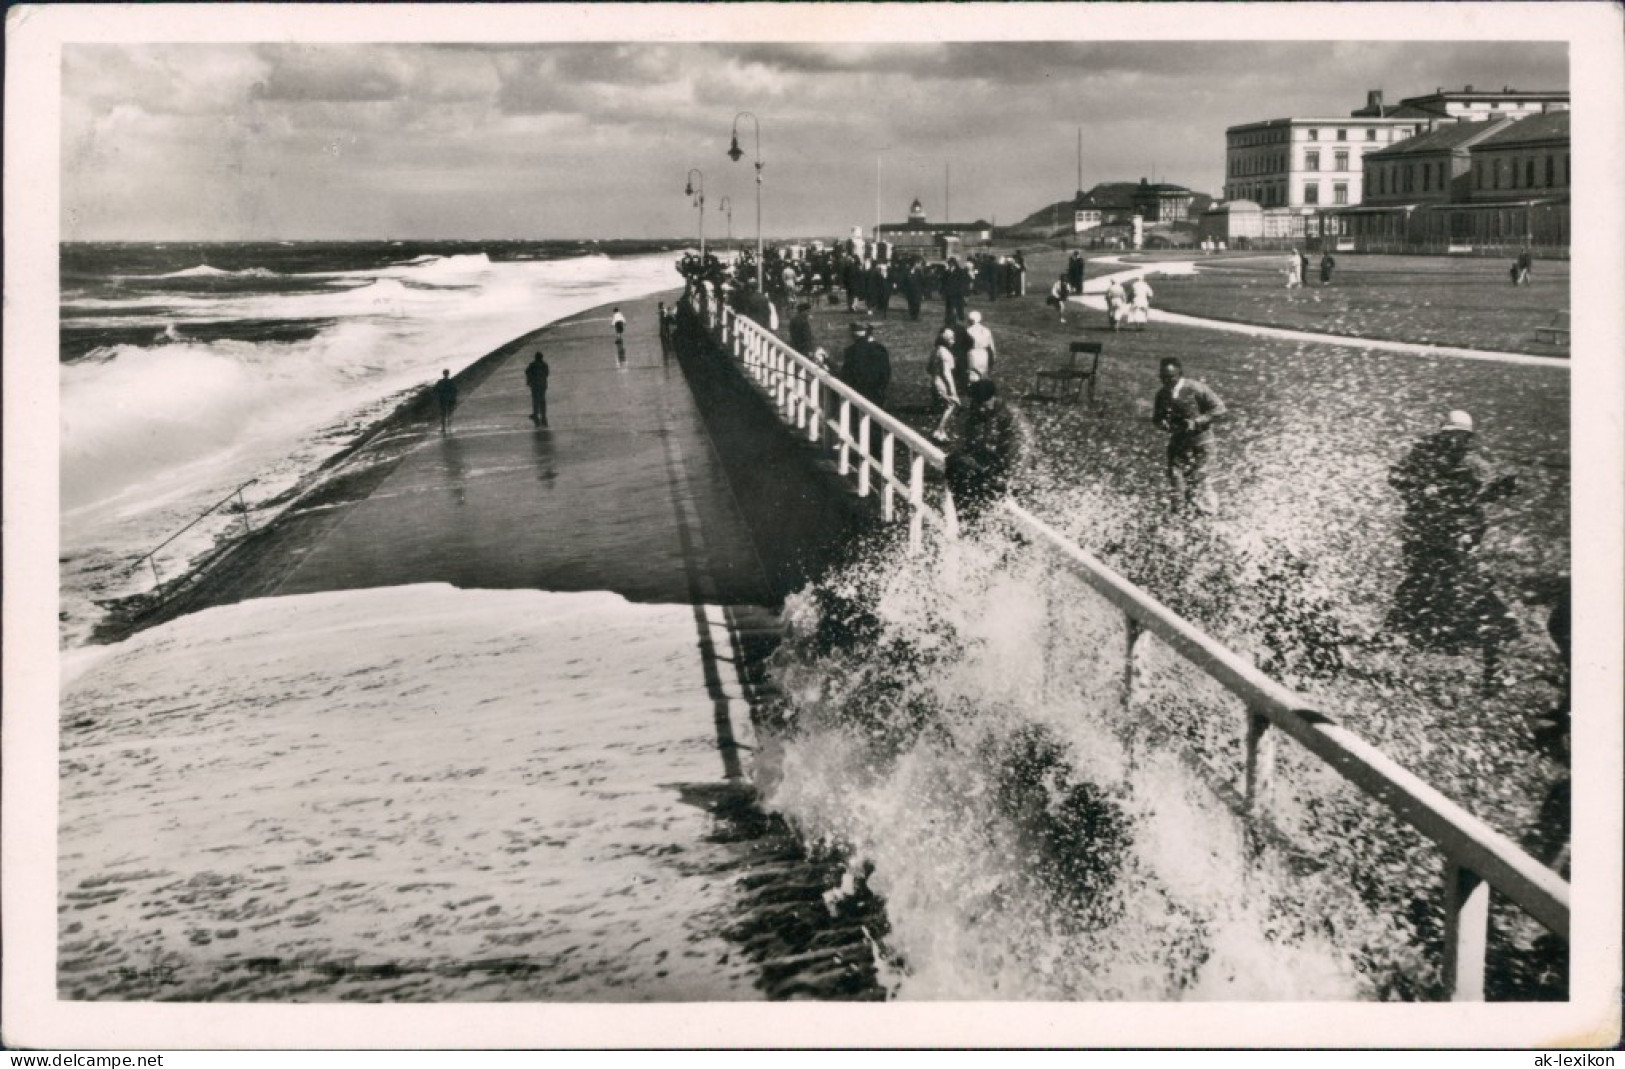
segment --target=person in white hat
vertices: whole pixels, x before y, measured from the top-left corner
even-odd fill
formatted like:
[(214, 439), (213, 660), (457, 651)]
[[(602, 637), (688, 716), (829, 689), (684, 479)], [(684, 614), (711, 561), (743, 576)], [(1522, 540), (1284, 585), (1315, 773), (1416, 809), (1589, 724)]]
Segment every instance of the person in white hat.
[(1491, 479), (1483, 460), (1472, 453), (1476, 437), (1473, 417), (1464, 410), (1448, 411), (1438, 429), (1417, 442), (1390, 471), (1389, 481), (1405, 505), (1400, 527), (1404, 573), (1386, 624), (1417, 648), (1456, 654), (1472, 648), (1482, 652), (1483, 689), (1493, 692), (1505, 683), (1500, 663), (1500, 648), (1518, 634), (1517, 626), (1480, 564), (1478, 550), (1489, 528), (1485, 507), (1516, 491), (1515, 476)]

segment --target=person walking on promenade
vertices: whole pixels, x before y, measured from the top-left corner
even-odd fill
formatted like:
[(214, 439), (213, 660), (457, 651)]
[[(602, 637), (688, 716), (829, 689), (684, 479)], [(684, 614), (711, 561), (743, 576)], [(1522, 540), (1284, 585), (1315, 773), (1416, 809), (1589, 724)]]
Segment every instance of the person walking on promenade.
[(967, 388), (966, 395), (970, 402), (964, 429), (964, 442), (945, 460), (945, 474), (956, 512), (961, 522), (974, 522), (1010, 490), (1028, 451), (1030, 431), (1021, 415), (999, 396), (997, 387), (993, 379), (981, 379)]
[(617, 306), (613, 311), (611, 321), (618, 341), (624, 336), (626, 325), (626, 320)]
[(524, 368), (524, 377), (531, 396), (532, 406), (531, 420), (542, 427), (548, 426), (547, 401), (550, 368), (541, 350), (537, 350), (531, 363)]
[(1144, 275), (1139, 275), (1132, 280), (1129, 287), (1129, 296), (1131, 308), (1130, 320), (1138, 330), (1144, 330), (1149, 320), (1150, 303), (1154, 293)]
[(1057, 277), (1056, 281), (1052, 284), (1047, 302), (1059, 309), (1059, 322), (1066, 323), (1066, 313), (1070, 289), (1066, 276), (1062, 274)]
[(1012, 260), (1013, 274), (1011, 296), (1026, 296), (1026, 264), (1023, 252), (1019, 249), (1013, 253)]
[(1286, 288), (1290, 290), (1303, 285), (1303, 278), (1306, 267), (1306, 257), (1301, 256), (1300, 252), (1295, 248), (1290, 251), (1288, 258)]
[(961, 403), (955, 381), (955, 355), (952, 348), (954, 333), (952, 329), (944, 328), (938, 338), (929, 363), (929, 375), (934, 394), (943, 407), (937, 426), (931, 435), (932, 439), (940, 443), (948, 441), (948, 425)]
[(994, 338), (989, 328), (982, 323), (982, 314), (978, 311), (970, 311), (969, 316), (970, 324), (967, 330), (970, 346), (967, 353), (966, 372), (968, 382), (973, 383), (979, 380), (993, 377), (993, 363), (996, 357), (996, 348)]
[(1128, 301), (1127, 293), (1119, 278), (1112, 277), (1106, 291), (1106, 309), (1111, 330), (1116, 332), (1127, 319)]
[(1082, 292), (1085, 265), (1080, 251), (1074, 250), (1069, 257), (1067, 269), (1067, 280), (1072, 292), (1077, 293)]
[(673, 339), (673, 325), (671, 312), (662, 300), (657, 306), (657, 321), (661, 348), (663, 356), (669, 355), (672, 351)]
[(451, 378), (450, 370), (443, 370), (442, 379), (436, 382), (433, 389), (439, 415), (441, 432), (447, 433), (452, 413), (458, 401), (458, 388)]
[(810, 303), (803, 301), (797, 305), (795, 314), (790, 319), (789, 327), (791, 348), (802, 355), (810, 356), (816, 347), (814, 331), (810, 318)]
[(1400, 524), (1404, 573), (1386, 624), (1416, 647), (1453, 654), (1475, 647), (1481, 651), (1483, 689), (1493, 692), (1501, 686), (1500, 652), (1503, 645), (1517, 636), (1518, 627), (1481, 566), (1478, 550), (1489, 528), (1484, 506), (1508, 497), (1517, 490), (1515, 476), (1491, 479), (1483, 459), (1473, 454), (1475, 431), (1470, 413), (1458, 410), (1449, 412), (1438, 430), (1418, 441), (1389, 471), (1388, 482), (1400, 495), (1405, 509)]
[(1212, 514), (1217, 508), (1216, 496), (1208, 482), (1208, 471), (1213, 445), (1212, 423), (1227, 412), (1224, 402), (1204, 383), (1184, 377), (1181, 361), (1169, 356), (1161, 361), (1158, 374), (1162, 385), (1154, 400), (1152, 420), (1155, 426), (1169, 434), (1167, 453), (1167, 474), (1172, 495), (1172, 505), (1176, 511), (1190, 507), (1203, 514)]
[(947, 262), (947, 268), (942, 281), (942, 291), (945, 308), (944, 326), (951, 326), (963, 323), (966, 318), (966, 301), (970, 285), (969, 273), (960, 264), (957, 258), (950, 256)]
[(880, 408), (884, 409), (891, 376), (891, 368), (888, 350), (874, 338), (873, 327), (868, 323), (856, 322), (851, 325), (854, 341), (845, 349), (839, 376), (843, 382)]
[(1526, 248), (1520, 252), (1515, 262), (1515, 285), (1527, 285), (1531, 283), (1532, 263), (1532, 257), (1530, 249)]
[(1331, 283), (1336, 261), (1328, 249), (1323, 255), (1319, 263), (1320, 281), (1322, 286), (1326, 286)]

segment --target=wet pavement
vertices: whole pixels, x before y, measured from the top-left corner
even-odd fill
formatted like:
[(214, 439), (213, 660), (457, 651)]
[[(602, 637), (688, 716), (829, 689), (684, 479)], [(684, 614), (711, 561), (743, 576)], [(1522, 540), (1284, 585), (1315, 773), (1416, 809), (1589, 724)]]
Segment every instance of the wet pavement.
[[(661, 353), (654, 300), (623, 304), (630, 325), (620, 346), (602, 309), (551, 327), (519, 349), (460, 399), (447, 433), (431, 428), (421, 443), (281, 580), (276, 595), (444, 581), (466, 589), (608, 590), (642, 602), (766, 605), (774, 601), (750, 536), (678, 363)], [(549, 427), (534, 425), (523, 370), (539, 347), (550, 363)]]

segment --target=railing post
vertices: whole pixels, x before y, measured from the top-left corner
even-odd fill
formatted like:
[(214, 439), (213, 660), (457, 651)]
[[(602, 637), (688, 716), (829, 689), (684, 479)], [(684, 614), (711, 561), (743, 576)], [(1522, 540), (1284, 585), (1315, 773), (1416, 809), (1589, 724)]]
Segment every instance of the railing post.
[(908, 496), (910, 511), (908, 544), (910, 552), (916, 554), (920, 552), (923, 546), (925, 457), (915, 452), (910, 462), (909, 496)]
[(838, 460), (837, 467), (838, 473), (844, 476), (850, 472), (849, 454), (851, 447), (851, 402), (849, 398), (841, 396), (839, 404), (839, 429), (840, 443), (838, 449)]
[(245, 533), (251, 534), (253, 530), (249, 517), (247, 507), (242, 495), (241, 488), (239, 488), (236, 495), (238, 500), (242, 518), (245, 525)]
[(1457, 864), (1454, 859), (1447, 859), (1444, 876), (1444, 908), (1445, 914), (1443, 980), (1448, 984), (1452, 1001), (1483, 1001), (1488, 928), (1488, 913), (1490, 886), (1475, 873)]
[(895, 508), (894, 504), (895, 490), (892, 475), (894, 468), (895, 446), (895, 436), (891, 430), (883, 428), (881, 448), (881, 490), (882, 500), (881, 505), (882, 519), (888, 523), (895, 518)]
[(822, 382), (815, 375), (810, 383), (811, 407), (811, 418), (808, 424), (808, 440), (822, 444), (823, 436)]
[(870, 449), (872, 421), (868, 411), (860, 411), (859, 418), (858, 447), (858, 492), (860, 497), (869, 496), (871, 477), (871, 466)]

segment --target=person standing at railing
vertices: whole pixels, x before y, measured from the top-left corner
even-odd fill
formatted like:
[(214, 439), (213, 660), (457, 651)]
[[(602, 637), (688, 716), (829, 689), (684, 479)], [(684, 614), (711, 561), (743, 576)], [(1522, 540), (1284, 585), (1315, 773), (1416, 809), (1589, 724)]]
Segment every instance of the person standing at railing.
[(440, 421), (440, 429), (443, 434), (448, 431), (452, 413), (458, 401), (458, 388), (451, 378), (450, 370), (443, 370), (443, 378), (435, 383), (433, 390)]
[(796, 312), (791, 318), (789, 324), (790, 342), (791, 348), (801, 355), (810, 356), (816, 347), (814, 331), (810, 317), (810, 303), (803, 301), (797, 304)]
[(1475, 434), (1471, 415), (1460, 410), (1449, 412), (1439, 430), (1418, 441), (1390, 471), (1388, 481), (1404, 502), (1401, 532), (1404, 571), (1387, 624), (1415, 646), (1453, 654), (1476, 647), (1481, 651), (1483, 688), (1491, 692), (1502, 687), (1500, 647), (1518, 636), (1518, 627), (1481, 566), (1478, 550), (1490, 526), (1484, 507), (1516, 492), (1516, 478), (1510, 475), (1492, 480), (1482, 459), (1472, 453)]
[(932, 434), (933, 440), (942, 443), (948, 440), (947, 430), (951, 419), (961, 405), (955, 381), (955, 355), (952, 347), (955, 337), (953, 330), (945, 328), (939, 336), (930, 359), (929, 372), (933, 392), (943, 408), (937, 425)]
[(1203, 514), (1212, 514), (1217, 508), (1216, 496), (1208, 482), (1208, 470), (1213, 444), (1212, 423), (1227, 412), (1224, 402), (1204, 383), (1184, 377), (1181, 361), (1171, 357), (1161, 360), (1158, 379), (1163, 383), (1153, 403), (1153, 424), (1170, 435), (1167, 450), (1167, 475), (1172, 493), (1172, 504), (1177, 511), (1189, 507)]
[(982, 379), (971, 384), (965, 393), (970, 403), (965, 421), (963, 445), (945, 459), (945, 474), (956, 512), (962, 523), (974, 522), (1010, 491), (1028, 452), (1030, 432), (1023, 417), (1007, 402), (1002, 399), (993, 380)]
[(875, 338), (872, 324), (852, 323), (853, 343), (843, 352), (843, 361), (839, 376), (841, 380), (879, 408), (885, 409), (891, 373), (889, 351)]

